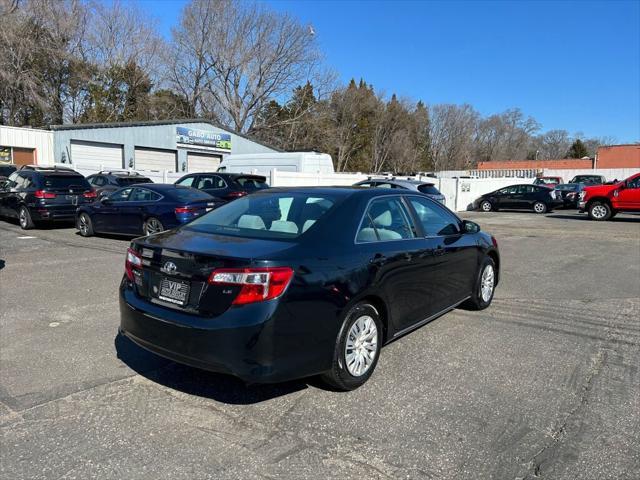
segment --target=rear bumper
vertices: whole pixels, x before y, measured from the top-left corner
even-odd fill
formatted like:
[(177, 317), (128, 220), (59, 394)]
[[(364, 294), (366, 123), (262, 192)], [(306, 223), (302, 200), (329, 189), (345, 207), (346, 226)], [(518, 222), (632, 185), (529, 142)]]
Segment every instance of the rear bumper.
[(29, 209), (33, 220), (40, 221), (70, 221), (75, 219), (77, 207), (75, 206), (62, 206), (64, 207), (56, 206), (55, 207), (49, 206), (37, 206), (37, 205)]
[(210, 371), (231, 374), (251, 383), (274, 383), (316, 374), (329, 368), (332, 350), (325, 352), (312, 349), (291, 337), (291, 316), (278, 300), (239, 307), (233, 307), (223, 314), (215, 318), (201, 317), (158, 305), (139, 297), (124, 278), (120, 290), (120, 306), (121, 322), (119, 331), (139, 346), (156, 354), (179, 363)]

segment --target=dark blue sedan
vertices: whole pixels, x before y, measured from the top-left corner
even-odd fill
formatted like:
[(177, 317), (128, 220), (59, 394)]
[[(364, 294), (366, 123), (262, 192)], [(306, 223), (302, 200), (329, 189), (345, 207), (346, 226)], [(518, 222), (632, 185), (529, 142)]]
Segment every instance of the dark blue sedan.
[(117, 190), (95, 202), (78, 208), (76, 216), (76, 225), (81, 235), (87, 237), (97, 233), (106, 233), (130, 235), (150, 235), (185, 224), (211, 210), (215, 206), (213, 197), (201, 191), (188, 187), (171, 184), (136, 184)]

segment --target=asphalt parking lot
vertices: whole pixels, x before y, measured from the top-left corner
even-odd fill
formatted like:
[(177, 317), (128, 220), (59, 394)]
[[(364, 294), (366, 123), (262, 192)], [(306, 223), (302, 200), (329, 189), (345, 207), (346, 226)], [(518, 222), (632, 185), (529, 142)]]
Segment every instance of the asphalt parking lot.
[(573, 212), (560, 211), (545, 216), (514, 212), (463, 214), (497, 236), (502, 253), (502, 278), (492, 306), (483, 312), (455, 310), (386, 347), (374, 376), (364, 387), (346, 394), (325, 390), (314, 379), (277, 385), (247, 386), (233, 378), (178, 365), (151, 355), (116, 335), (119, 322), (116, 291), (122, 274), (128, 240), (117, 238), (82, 238), (70, 227), (24, 232), (16, 225), (0, 221), (0, 476), (7, 479), (38, 478), (205, 478), (228, 479), (280, 478), (551, 479), (638, 479), (640, 470), (640, 216), (620, 215), (610, 222), (592, 222)]

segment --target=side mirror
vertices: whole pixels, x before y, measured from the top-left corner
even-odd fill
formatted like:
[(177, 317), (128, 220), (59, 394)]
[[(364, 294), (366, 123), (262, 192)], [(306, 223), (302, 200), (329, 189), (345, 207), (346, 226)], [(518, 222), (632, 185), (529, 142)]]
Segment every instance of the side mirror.
[(480, 227), (477, 223), (467, 220), (463, 220), (462, 225), (464, 234), (465, 233), (477, 233), (480, 231)]
[(100, 202), (103, 204), (107, 205), (111, 203), (111, 201), (107, 195), (101, 195), (100, 198)]

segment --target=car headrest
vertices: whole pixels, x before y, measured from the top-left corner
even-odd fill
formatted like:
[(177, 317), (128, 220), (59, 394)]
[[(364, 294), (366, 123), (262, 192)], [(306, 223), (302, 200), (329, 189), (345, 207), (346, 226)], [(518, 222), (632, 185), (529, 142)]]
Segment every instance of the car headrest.
[(272, 221), (270, 231), (274, 231), (287, 233), (298, 234), (298, 229), (297, 225), (293, 222), (280, 220)]
[(243, 228), (259, 230), (265, 230), (266, 228), (265, 224), (262, 218), (256, 215), (242, 215), (238, 220), (238, 227)]
[(378, 241), (378, 238), (374, 229), (372, 228), (362, 228), (358, 233), (356, 240), (359, 242), (374, 242)]
[(385, 210), (385, 211), (374, 217), (373, 219), (375, 226), (384, 227), (388, 227), (392, 225), (392, 216), (390, 211), (389, 210)]
[(315, 225), (316, 220), (307, 220), (303, 225), (302, 232), (306, 232), (314, 223)]

